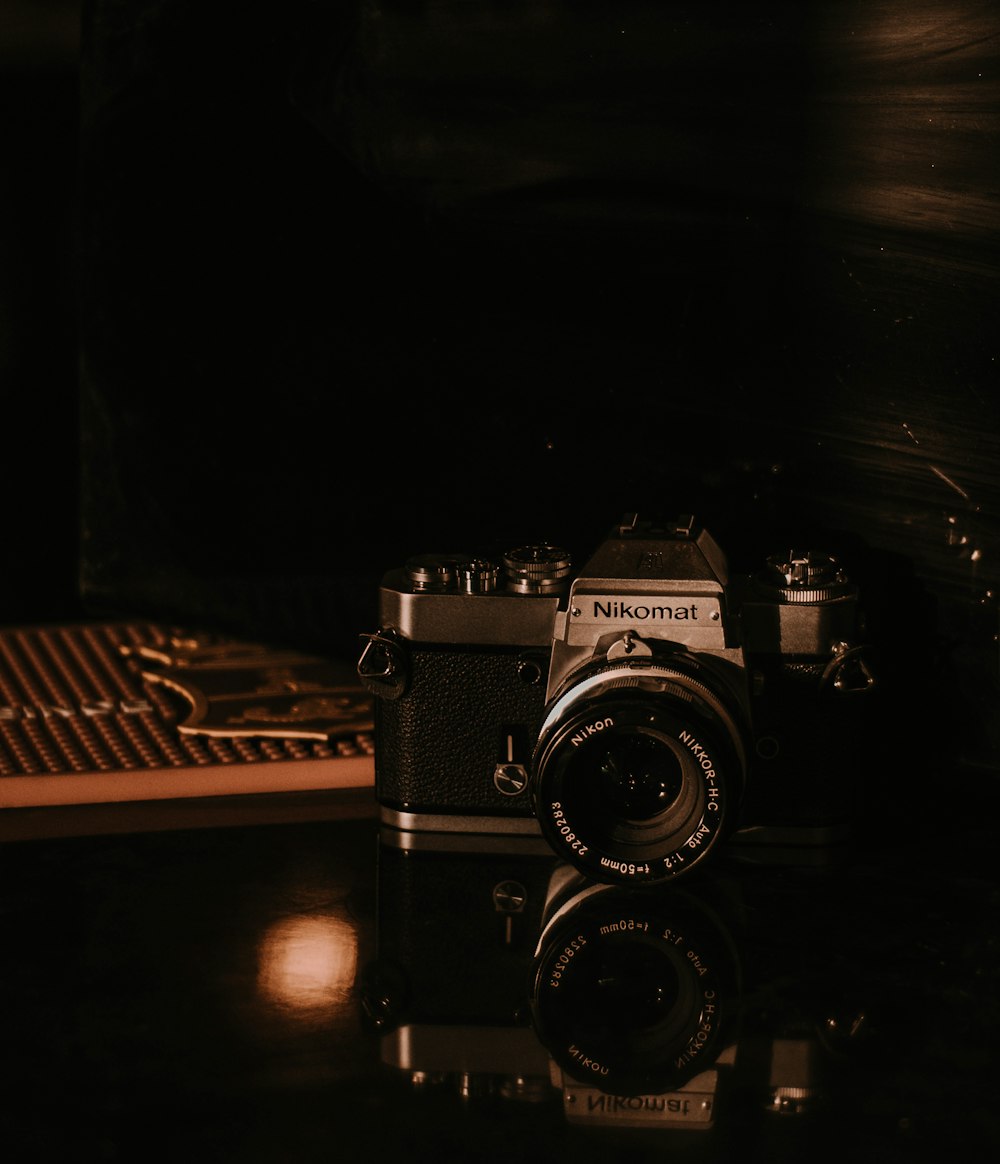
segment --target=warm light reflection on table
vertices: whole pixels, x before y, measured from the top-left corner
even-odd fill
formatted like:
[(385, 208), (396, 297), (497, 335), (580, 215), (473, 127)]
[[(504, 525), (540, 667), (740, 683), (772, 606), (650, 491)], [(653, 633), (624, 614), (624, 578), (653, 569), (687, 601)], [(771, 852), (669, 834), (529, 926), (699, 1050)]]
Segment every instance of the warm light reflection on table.
[(358, 949), (356, 928), (345, 919), (328, 915), (298, 915), (279, 920), (265, 932), (258, 948), (258, 991), (264, 999), (286, 1011), (312, 1017), (320, 1010), (336, 1009), (347, 1001), (355, 979)]

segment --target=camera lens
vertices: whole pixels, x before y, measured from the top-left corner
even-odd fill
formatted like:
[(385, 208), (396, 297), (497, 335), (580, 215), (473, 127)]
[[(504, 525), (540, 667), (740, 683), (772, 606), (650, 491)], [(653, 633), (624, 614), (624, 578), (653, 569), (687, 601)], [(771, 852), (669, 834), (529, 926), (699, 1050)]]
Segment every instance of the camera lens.
[(539, 941), (534, 967), (533, 1017), (537, 1033), (559, 1066), (572, 1078), (618, 1094), (653, 1093), (675, 1088), (711, 1065), (729, 1035), (738, 992), (737, 958), (730, 936), (716, 913), (698, 899), (670, 891), (652, 898), (616, 885), (583, 892), (553, 914)]
[(549, 709), (535, 750), (532, 785), (534, 809), (543, 831), (557, 853), (595, 879), (608, 882), (655, 883), (674, 878), (700, 863), (725, 833), (744, 786), (745, 754), (738, 710), (693, 662), (684, 667), (645, 663), (607, 664), (586, 674), (564, 692)]

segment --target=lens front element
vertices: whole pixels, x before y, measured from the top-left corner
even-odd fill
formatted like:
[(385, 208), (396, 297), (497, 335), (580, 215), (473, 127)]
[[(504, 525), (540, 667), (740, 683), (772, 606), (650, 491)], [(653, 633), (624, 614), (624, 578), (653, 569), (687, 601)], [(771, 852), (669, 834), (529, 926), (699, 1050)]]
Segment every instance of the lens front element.
[(636, 823), (651, 820), (675, 804), (683, 784), (683, 773), (679, 759), (654, 736), (642, 733), (610, 737), (602, 755), (597, 757), (599, 794), (610, 810), (622, 818)]

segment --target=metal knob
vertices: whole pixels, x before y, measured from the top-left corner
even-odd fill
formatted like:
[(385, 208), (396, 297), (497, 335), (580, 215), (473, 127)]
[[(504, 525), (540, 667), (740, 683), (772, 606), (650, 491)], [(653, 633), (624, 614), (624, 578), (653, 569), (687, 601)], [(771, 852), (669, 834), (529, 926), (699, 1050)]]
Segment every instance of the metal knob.
[(470, 562), (469, 556), (465, 554), (424, 554), (409, 558), (406, 562), (405, 569), (408, 580), (415, 590), (444, 590), (455, 584), (457, 568)]
[(569, 552), (558, 546), (544, 544), (519, 547), (505, 554), (504, 563), (509, 587), (520, 593), (542, 593), (560, 587), (570, 574), (572, 564)]
[(474, 559), (457, 565), (456, 572), (458, 586), (461, 591), (467, 593), (485, 593), (493, 591), (496, 587), (499, 575), (499, 567), (493, 563), (483, 559)]
[(826, 601), (846, 593), (851, 589), (849, 579), (835, 559), (830, 554), (809, 550), (802, 551), (790, 550), (786, 552), (774, 554), (767, 558), (763, 581), (776, 592), (779, 601), (798, 604), (808, 604)]

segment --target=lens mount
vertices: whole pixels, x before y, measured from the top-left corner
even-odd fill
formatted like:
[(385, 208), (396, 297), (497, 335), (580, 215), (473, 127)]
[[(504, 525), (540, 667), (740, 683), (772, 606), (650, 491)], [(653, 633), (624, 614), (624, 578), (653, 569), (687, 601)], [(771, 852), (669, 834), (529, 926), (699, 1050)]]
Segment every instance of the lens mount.
[(556, 852), (595, 880), (630, 884), (663, 882), (682, 874), (700, 862), (726, 832), (743, 789), (746, 761), (738, 714), (730, 701), (695, 669), (646, 661), (608, 663), (581, 677), (554, 702), (544, 722), (534, 756), (532, 788), (535, 814), (545, 835)]

